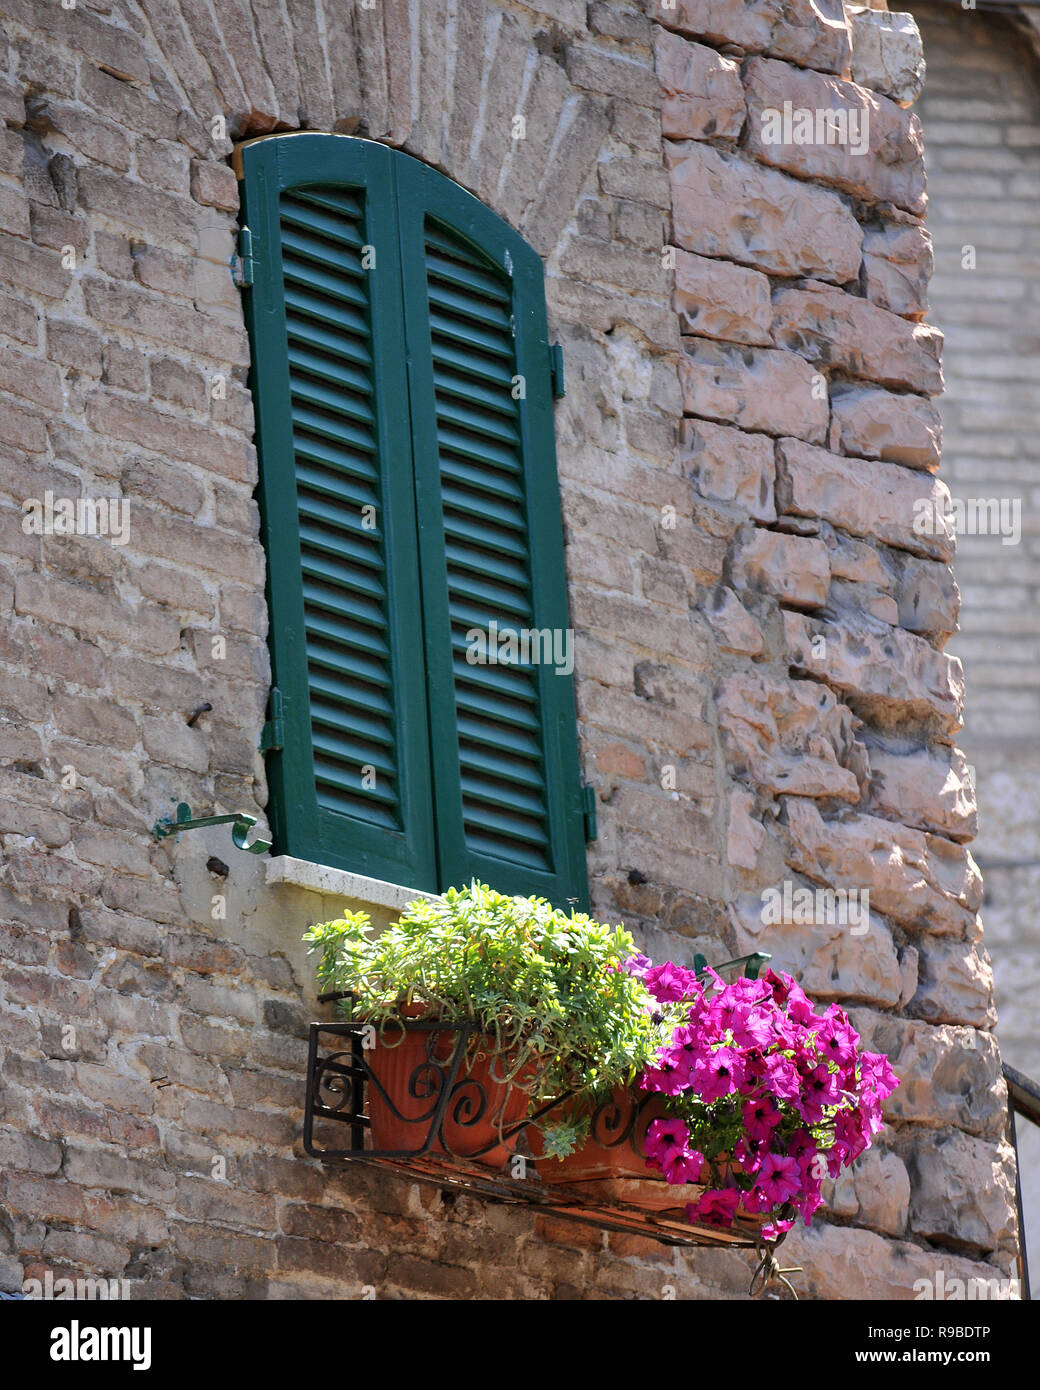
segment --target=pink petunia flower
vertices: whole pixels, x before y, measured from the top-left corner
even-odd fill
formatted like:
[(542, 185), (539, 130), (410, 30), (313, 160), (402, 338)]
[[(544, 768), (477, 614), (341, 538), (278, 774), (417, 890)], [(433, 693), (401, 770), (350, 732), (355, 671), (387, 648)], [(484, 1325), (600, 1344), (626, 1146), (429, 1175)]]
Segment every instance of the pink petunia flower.
[(657, 1118), (649, 1126), (644, 1146), (647, 1164), (663, 1173), (668, 1183), (672, 1185), (681, 1185), (699, 1180), (704, 1161), (703, 1154), (689, 1147), (689, 1130), (681, 1120)]
[(735, 1187), (704, 1192), (696, 1203), (686, 1204), (686, 1216), (691, 1223), (705, 1224), (726, 1229), (731, 1227), (740, 1199), (740, 1194)]
[(691, 1068), (690, 1082), (699, 1099), (708, 1104), (737, 1091), (744, 1077), (744, 1066), (742, 1056), (731, 1047), (721, 1046), (705, 1056)]
[(780, 1111), (769, 1097), (763, 1097), (758, 1099), (746, 1101), (741, 1109), (745, 1131), (749, 1139), (769, 1142), (775, 1129), (781, 1124), (783, 1118)]
[(670, 962), (646, 969), (643, 977), (644, 983), (651, 994), (660, 1002), (678, 1002), (701, 992), (702, 986), (695, 972)]
[(802, 1181), (798, 1166), (794, 1159), (771, 1153), (764, 1156), (757, 1178), (756, 1184), (771, 1201), (773, 1205), (780, 1205), (792, 1199), (799, 1193)]

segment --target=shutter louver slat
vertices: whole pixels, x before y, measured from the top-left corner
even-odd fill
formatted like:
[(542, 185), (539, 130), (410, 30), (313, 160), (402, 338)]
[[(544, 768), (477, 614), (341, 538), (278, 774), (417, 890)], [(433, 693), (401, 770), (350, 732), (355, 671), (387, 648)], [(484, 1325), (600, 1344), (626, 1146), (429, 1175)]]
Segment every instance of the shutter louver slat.
[(540, 870), (552, 869), (536, 672), (521, 665), (468, 664), (466, 632), (495, 623), (500, 634), (534, 626), (526, 532), (522, 447), (517, 403), (512, 394), (516, 368), (511, 315), (511, 286), (504, 276), (458, 236), (427, 219), (425, 261), (446, 561), (465, 842), (474, 851)]

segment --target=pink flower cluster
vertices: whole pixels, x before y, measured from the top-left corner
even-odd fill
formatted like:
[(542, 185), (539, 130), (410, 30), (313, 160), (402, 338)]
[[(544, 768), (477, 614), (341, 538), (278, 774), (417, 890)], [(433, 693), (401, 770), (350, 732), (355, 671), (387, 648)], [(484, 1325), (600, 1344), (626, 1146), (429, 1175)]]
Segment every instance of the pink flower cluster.
[(797, 1213), (808, 1224), (822, 1200), (820, 1188), (865, 1150), (882, 1125), (881, 1105), (899, 1083), (884, 1055), (864, 1051), (846, 1013), (833, 1003), (821, 1015), (791, 977), (769, 970), (761, 980), (740, 979), (728, 985), (712, 970), (706, 971), (709, 987), (693, 972), (669, 962), (658, 967), (640, 957), (630, 965), (660, 1004), (682, 1004), (685, 1017), (639, 1080), (642, 1089), (664, 1095), (670, 1117), (652, 1121), (644, 1144), (647, 1163), (673, 1184), (702, 1183), (706, 1192), (685, 1210), (691, 1222), (729, 1228), (738, 1211), (769, 1218), (762, 1231), (767, 1240), (790, 1228)]

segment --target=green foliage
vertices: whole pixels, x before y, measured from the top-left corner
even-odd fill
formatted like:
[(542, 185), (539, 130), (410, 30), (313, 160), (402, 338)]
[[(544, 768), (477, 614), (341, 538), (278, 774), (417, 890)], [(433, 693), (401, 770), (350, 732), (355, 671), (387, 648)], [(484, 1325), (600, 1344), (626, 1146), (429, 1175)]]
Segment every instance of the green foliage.
[[(317, 974), (325, 990), (346, 990), (356, 995), (353, 1017), (380, 1025), (397, 1018), (406, 1005), (422, 1005), (422, 1016), (436, 1020), (473, 1019), (491, 1040), (500, 1079), (518, 1080), (530, 1090), (535, 1105), (570, 1092), (606, 1092), (615, 1084), (632, 1082), (660, 1046), (659, 1007), (640, 981), (621, 967), (636, 952), (632, 936), (621, 926), (609, 927), (584, 914), (561, 912), (544, 899), (507, 896), (475, 882), (466, 888), (448, 890), (440, 901), (414, 901), (398, 922), (373, 939), (367, 914), (358, 912), (313, 928), (304, 938), (321, 954)], [(568, 1152), (578, 1134), (572, 1123), (550, 1139), (556, 1152)]]

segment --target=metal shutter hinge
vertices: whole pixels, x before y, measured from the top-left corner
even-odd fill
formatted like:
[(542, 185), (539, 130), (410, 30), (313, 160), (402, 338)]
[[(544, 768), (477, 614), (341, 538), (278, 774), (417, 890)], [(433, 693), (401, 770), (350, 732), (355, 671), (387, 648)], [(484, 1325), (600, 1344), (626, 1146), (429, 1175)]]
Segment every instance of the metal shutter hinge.
[(551, 387), (553, 398), (559, 399), (565, 396), (564, 366), (563, 351), (561, 344), (553, 344), (549, 346)]
[(231, 258), (232, 277), (235, 284), (240, 287), (251, 287), (254, 282), (254, 272), (255, 262), (253, 254), (253, 244), (251, 232), (248, 226), (243, 225), (239, 231), (237, 254)]
[(284, 737), (282, 696), (278, 688), (274, 687), (271, 691), (269, 706), (271, 718), (263, 725), (259, 746), (261, 752), (282, 750)]
[(584, 816), (585, 842), (595, 841), (597, 837), (597, 821), (595, 788), (591, 786), (583, 786), (582, 791)]

